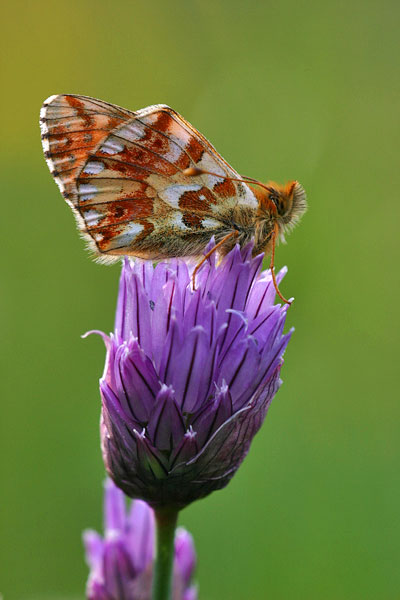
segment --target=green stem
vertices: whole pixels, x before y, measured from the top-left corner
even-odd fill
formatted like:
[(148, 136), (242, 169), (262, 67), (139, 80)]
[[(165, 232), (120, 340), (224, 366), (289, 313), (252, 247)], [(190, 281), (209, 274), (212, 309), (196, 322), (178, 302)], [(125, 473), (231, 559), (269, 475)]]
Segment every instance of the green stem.
[(161, 509), (155, 510), (156, 530), (156, 555), (153, 573), (152, 594), (152, 600), (171, 600), (172, 578), (174, 551), (174, 543), (175, 531), (178, 515), (178, 511), (170, 509)]

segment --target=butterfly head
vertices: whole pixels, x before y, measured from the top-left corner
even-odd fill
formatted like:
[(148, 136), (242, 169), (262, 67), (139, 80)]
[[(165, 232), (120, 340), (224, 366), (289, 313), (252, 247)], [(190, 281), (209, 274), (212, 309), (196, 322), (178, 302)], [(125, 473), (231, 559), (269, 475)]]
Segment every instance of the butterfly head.
[(263, 190), (263, 196), (260, 200), (260, 211), (269, 213), (270, 217), (278, 226), (281, 239), (283, 239), (284, 233), (290, 231), (298, 221), (307, 208), (306, 195), (302, 186), (296, 181), (291, 181), (283, 185), (272, 182), (268, 182)]

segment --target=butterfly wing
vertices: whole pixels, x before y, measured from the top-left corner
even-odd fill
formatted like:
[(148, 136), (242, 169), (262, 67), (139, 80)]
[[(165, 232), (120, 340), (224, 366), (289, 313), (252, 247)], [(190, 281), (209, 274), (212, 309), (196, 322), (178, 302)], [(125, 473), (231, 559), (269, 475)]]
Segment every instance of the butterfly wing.
[[(126, 254), (153, 259), (180, 256), (198, 255), (211, 236), (221, 237), (231, 230), (232, 212), (239, 204), (251, 211), (257, 209), (257, 201), (252, 191), (245, 183), (232, 181), (229, 177), (240, 177), (202, 135), (176, 112), (164, 105), (156, 105), (134, 112), (89, 97), (70, 95), (51, 96), (44, 104), (41, 111), (42, 140), (47, 163), (63, 195), (74, 211), (80, 229), (92, 250), (106, 262), (119, 255)], [(189, 167), (196, 167), (217, 174), (189, 177), (182, 172)]]

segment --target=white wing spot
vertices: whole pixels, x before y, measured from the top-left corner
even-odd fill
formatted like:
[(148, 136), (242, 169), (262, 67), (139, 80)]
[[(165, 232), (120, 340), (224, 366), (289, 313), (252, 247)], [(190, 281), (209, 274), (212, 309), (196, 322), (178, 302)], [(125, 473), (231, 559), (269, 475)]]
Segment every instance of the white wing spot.
[(174, 164), (178, 159), (182, 152), (182, 148), (175, 143), (171, 141), (169, 144), (169, 148), (168, 150), (163, 156), (165, 159), (170, 161)]
[(209, 186), (212, 187), (217, 183), (223, 181), (226, 176), (226, 172), (218, 162), (207, 152), (205, 152), (202, 157), (200, 161), (196, 163), (196, 167), (197, 167), (206, 171), (210, 171), (216, 174), (217, 177), (213, 176), (209, 176), (212, 183), (213, 184)]
[(124, 247), (122, 246), (128, 247), (137, 236), (143, 231), (144, 227), (142, 224), (136, 223), (128, 223), (125, 227), (122, 233), (114, 238), (110, 245), (111, 250), (114, 247)]
[(207, 229), (212, 229), (217, 228), (221, 226), (221, 223), (218, 221), (211, 218), (204, 218), (206, 219), (202, 219), (201, 224)]
[(158, 111), (156, 111), (143, 117), (142, 120), (147, 124), (154, 125), (159, 118), (159, 114)]
[(60, 146), (64, 145), (68, 142), (68, 138), (64, 137), (66, 138), (58, 139), (47, 140), (49, 146)]
[(182, 230), (186, 230), (191, 229), (186, 226), (182, 220), (183, 216), (181, 212), (175, 212), (171, 217), (169, 220), (171, 225), (177, 227), (177, 228)]
[(84, 213), (84, 218), (86, 223), (88, 227), (94, 227), (98, 225), (100, 219), (104, 217), (105, 216), (93, 209), (91, 209), (85, 212)]
[(80, 200), (83, 202), (93, 199), (98, 191), (97, 187), (91, 184), (80, 184), (79, 186), (78, 193), (79, 197), (80, 195)]
[(246, 184), (242, 183), (237, 183), (235, 188), (239, 191), (238, 198), (238, 204), (242, 205), (247, 206), (253, 209), (258, 209), (258, 202), (254, 194), (250, 188)]
[(94, 174), (92, 175), (98, 174), (105, 169), (105, 167), (104, 163), (96, 161), (89, 161), (85, 166), (83, 172), (89, 174)]
[(118, 130), (118, 134), (130, 141), (135, 141), (142, 138), (146, 134), (146, 130), (144, 125), (141, 122), (135, 121), (128, 124)]
[(100, 150), (105, 153), (111, 155), (113, 155), (121, 152), (124, 148), (124, 144), (123, 144), (119, 141), (115, 139), (107, 139), (101, 147)]

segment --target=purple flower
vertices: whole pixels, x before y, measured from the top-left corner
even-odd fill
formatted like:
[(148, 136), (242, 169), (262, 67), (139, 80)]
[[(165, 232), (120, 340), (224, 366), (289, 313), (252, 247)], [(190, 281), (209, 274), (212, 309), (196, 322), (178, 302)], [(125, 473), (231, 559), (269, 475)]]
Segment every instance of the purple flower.
[[(271, 401), (281, 383), (279, 376), (285, 350), (291, 334), (282, 335), (288, 305), (274, 305), (275, 291), (269, 270), (260, 274), (263, 255), (251, 258), (252, 247), (241, 250), (237, 246), (216, 267), (214, 255), (203, 266), (196, 278), (196, 291), (192, 291), (190, 270), (183, 260), (160, 263), (155, 267), (149, 262), (125, 260), (122, 268), (114, 334), (102, 335), (107, 347), (107, 360), (100, 386), (102, 401), (101, 432), (103, 455), (107, 471), (116, 484), (130, 497), (143, 499), (155, 508), (170, 506), (179, 509), (193, 501), (227, 485), (248, 452), (252, 439), (261, 426)], [(278, 276), (279, 282), (285, 274), (283, 269)]]
[[(152, 509), (145, 503), (139, 500), (132, 502), (129, 511), (126, 511), (124, 494), (115, 486), (111, 480), (107, 480), (105, 487), (105, 531), (104, 540), (96, 531), (88, 530), (84, 532), (84, 540), (87, 561), (91, 570), (87, 585), (87, 599), (92, 600), (151, 600), (152, 569), (154, 556), (154, 515)], [(191, 583), (196, 561), (196, 557), (192, 537), (185, 529), (181, 528), (176, 531), (175, 542), (175, 552), (172, 600), (197, 600), (197, 589)]]

